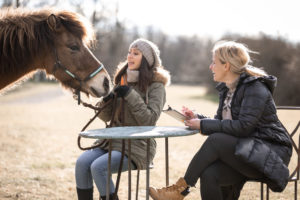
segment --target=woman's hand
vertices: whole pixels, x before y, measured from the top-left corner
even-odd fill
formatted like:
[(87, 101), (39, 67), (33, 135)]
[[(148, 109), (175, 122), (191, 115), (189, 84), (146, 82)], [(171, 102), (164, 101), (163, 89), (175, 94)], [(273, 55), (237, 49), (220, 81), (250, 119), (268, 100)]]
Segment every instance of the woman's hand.
[(125, 97), (128, 93), (130, 88), (128, 86), (124, 85), (122, 86), (117, 86), (114, 90), (115, 93), (117, 93), (117, 97)]
[(198, 117), (197, 116), (193, 111), (188, 108), (184, 106), (182, 108), (182, 113), (186, 116), (187, 120), (193, 119)]
[(194, 119), (186, 120), (185, 123), (186, 126), (189, 126), (190, 129), (193, 129), (198, 130), (196, 129), (200, 130), (200, 123), (201, 119), (195, 118)]
[(113, 99), (115, 95), (114, 94), (113, 92), (112, 92), (107, 95), (108, 96), (103, 97), (103, 101), (106, 102), (107, 102), (112, 99)]

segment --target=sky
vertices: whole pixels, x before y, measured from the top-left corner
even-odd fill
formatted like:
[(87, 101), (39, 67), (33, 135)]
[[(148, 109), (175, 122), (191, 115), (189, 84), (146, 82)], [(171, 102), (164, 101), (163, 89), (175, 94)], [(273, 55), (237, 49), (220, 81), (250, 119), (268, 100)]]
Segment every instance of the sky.
[[(97, 0), (84, 0), (82, 5), (85, 9), (87, 13), (104, 4), (106, 10), (114, 10), (117, 4), (119, 8), (118, 19), (123, 22), (128, 28), (137, 27), (141, 30), (150, 26), (157, 30), (160, 30), (169, 35), (174, 36), (184, 35), (191, 36), (195, 35), (205, 38), (211, 38), (216, 40), (226, 33), (239, 34), (254, 37), (262, 33), (275, 37), (282, 37), (292, 42), (300, 42), (300, 0)], [(68, 1), (61, 0), (59, 6), (69, 9)], [(31, 5), (37, 4), (38, 1), (30, 0)], [(73, 2), (82, 2), (82, 0), (73, 0)], [(50, 0), (48, 2), (55, 1)]]
[(225, 33), (237, 33), (249, 36), (256, 36), (261, 32), (275, 37), (280, 36), (285, 38), (293, 42), (300, 42), (300, 0), (204, 0), (143, 0), (119, 0), (119, 18), (125, 21), (128, 26), (136, 26), (141, 27), (154, 26), (166, 33), (172, 35), (197, 35), (201, 37), (211, 37), (216, 39), (220, 37)]

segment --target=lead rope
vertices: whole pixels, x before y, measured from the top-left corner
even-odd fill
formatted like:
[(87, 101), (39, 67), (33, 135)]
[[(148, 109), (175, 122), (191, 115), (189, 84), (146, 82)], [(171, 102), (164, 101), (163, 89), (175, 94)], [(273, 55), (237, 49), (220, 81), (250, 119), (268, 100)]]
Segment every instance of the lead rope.
[[(109, 105), (112, 100), (113, 99), (111, 99), (104, 103), (101, 107), (97, 107), (87, 103), (81, 100), (79, 94), (80, 96), (80, 90), (77, 97), (78, 102), (78, 106), (81, 102), (83, 106), (93, 109), (96, 112), (93, 118), (90, 119), (86, 125), (82, 128), (81, 132), (85, 131), (87, 127), (91, 124), (102, 111), (105, 108)], [(77, 144), (80, 150), (88, 150), (99, 147), (107, 140), (104, 140), (101, 142), (95, 145), (93, 145), (89, 147), (82, 147), (80, 143), (81, 138), (80, 134), (77, 139)], [(116, 93), (113, 93), (114, 95), (113, 101), (114, 99), (112, 119), (109, 125), (105, 122), (107, 128), (111, 127), (113, 122), (112, 123), (115, 113), (115, 109), (117, 101), (116, 100)], [(116, 84), (114, 88), (115, 88), (120, 85)]]
[[(96, 113), (93, 118), (91, 118), (87, 124), (82, 128), (81, 132), (83, 132), (95, 119), (100, 113), (112, 100), (113, 99), (111, 99), (105, 103), (102, 107), (96, 107), (92, 105), (82, 101), (79, 99), (78, 101), (82, 103), (83, 106), (90, 108), (96, 111)], [(122, 143), (122, 149), (120, 161), (120, 165), (118, 171), (116, 186), (115, 192), (114, 192), (113, 196), (113, 200), (116, 200), (120, 182), (121, 174), (123, 166), (123, 162), (125, 154), (125, 141), (123, 138)], [(80, 134), (77, 139), (77, 142), (79, 149), (84, 150), (88, 150), (99, 147), (105, 142), (107, 141), (105, 140), (104, 140), (98, 144), (90, 146), (91, 147), (82, 147), (80, 143), (81, 138)], [(106, 125), (107, 128), (112, 127), (114, 120), (114, 118), (116, 111), (117, 98), (116, 95), (118, 94), (114, 94), (113, 103), (113, 110), (111, 120), (109, 125)], [(123, 111), (123, 104), (124, 99), (122, 97), (122, 108), (121, 108)], [(122, 116), (124, 112), (122, 112), (121, 110)]]
[[(121, 154), (120, 163), (117, 176), (115, 192), (114, 192), (112, 200), (116, 200), (120, 182), (122, 169), (123, 167), (123, 163), (125, 155), (125, 139), (122, 139), (122, 149)], [(120, 109), (121, 110), (120, 113), (120, 121), (123, 126), (124, 124), (124, 117), (125, 113), (124, 112), (124, 101), (125, 101), (123, 97), (122, 97)]]
[[(96, 111), (96, 113), (88, 122), (82, 129), (81, 132), (85, 131), (87, 127), (91, 124), (104, 108), (106, 108), (112, 100), (107, 101), (104, 105), (100, 107), (96, 107), (90, 104), (84, 102), (80, 100), (80, 102), (81, 102), (83, 106), (88, 107)], [(80, 134), (77, 139), (77, 142), (79, 149), (84, 150), (88, 150), (101, 146), (105, 141), (105, 140), (102, 142), (98, 144), (90, 146), (91, 147), (82, 147), (80, 143), (81, 138)]]
[[(116, 200), (120, 182), (122, 169), (123, 168), (123, 164), (125, 153), (125, 141), (123, 138), (122, 143), (122, 149), (121, 154), (120, 163), (117, 176), (116, 186), (115, 191), (113, 195), (113, 200)], [(90, 104), (80, 101), (81, 102), (83, 106), (88, 107), (97, 111), (93, 118), (89, 120), (89, 122), (85, 125), (81, 131), (82, 132), (89, 126), (100, 113), (112, 100), (112, 99), (107, 102), (100, 108), (94, 106)], [(78, 139), (78, 143), (77, 141), (78, 147), (82, 150), (88, 150), (99, 147), (104, 143), (107, 141), (105, 140), (104, 139), (101, 143), (88, 147), (81, 147), (80, 140), (81, 140), (81, 136), (79, 134)], [(113, 110), (111, 120), (109, 125), (107, 125), (107, 128), (112, 127), (112, 126), (114, 122), (114, 118), (116, 113), (116, 108), (117, 100), (116, 93), (115, 96), (113, 99)], [(124, 120), (124, 110), (123, 112), (124, 106), (124, 98), (122, 98), (121, 107), (121, 115), (123, 115), (122, 117)], [(124, 123), (123, 121), (120, 122)]]
[[(125, 139), (122, 139), (122, 149), (121, 154), (120, 163), (118, 171), (116, 183), (116, 187), (114, 192), (112, 200), (116, 200), (120, 182), (122, 169), (123, 167), (123, 163), (125, 155)], [(124, 124), (124, 120), (125, 116), (124, 109), (124, 97), (122, 97), (120, 104), (120, 121), (123, 126)], [(127, 78), (125, 78), (126, 76), (121, 78), (121, 85), (127, 84)], [(113, 116), (111, 121), (113, 121), (114, 115), (115, 115), (115, 111), (114, 110)], [(116, 107), (116, 103), (115, 101), (114, 107)], [(116, 97), (115, 99), (117, 99)]]

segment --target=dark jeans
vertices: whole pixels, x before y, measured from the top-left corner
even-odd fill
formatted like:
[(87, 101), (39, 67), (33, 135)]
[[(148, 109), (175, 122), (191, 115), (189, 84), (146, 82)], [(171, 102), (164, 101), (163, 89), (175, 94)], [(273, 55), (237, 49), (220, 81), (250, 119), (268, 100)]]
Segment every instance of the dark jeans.
[(208, 137), (200, 149), (195, 155), (191, 161), (184, 177), (188, 185), (193, 186), (194, 187), (200, 177), (201, 193), (202, 200), (222, 200), (222, 193), (221, 186), (228, 186), (240, 183), (247, 178), (256, 179), (261, 178), (263, 175), (259, 172), (246, 164), (237, 159), (234, 154), (236, 145), (238, 140), (236, 137), (222, 133), (214, 133)]

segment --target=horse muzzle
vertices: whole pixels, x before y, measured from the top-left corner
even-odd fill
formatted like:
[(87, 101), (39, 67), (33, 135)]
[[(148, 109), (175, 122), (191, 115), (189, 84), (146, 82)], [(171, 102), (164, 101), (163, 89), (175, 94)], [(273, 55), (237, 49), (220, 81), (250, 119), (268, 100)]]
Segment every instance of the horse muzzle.
[(88, 93), (94, 97), (99, 97), (106, 96), (110, 91), (112, 87), (112, 85), (109, 79), (109, 78), (106, 77), (105, 76), (101, 82), (100, 88), (98, 85), (100, 84), (96, 84), (94, 83), (98, 81), (92, 81), (94, 80), (88, 81), (91, 83), (89, 84), (88, 85)]

